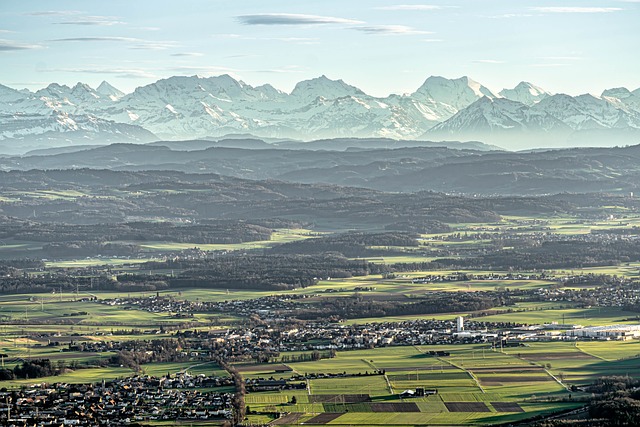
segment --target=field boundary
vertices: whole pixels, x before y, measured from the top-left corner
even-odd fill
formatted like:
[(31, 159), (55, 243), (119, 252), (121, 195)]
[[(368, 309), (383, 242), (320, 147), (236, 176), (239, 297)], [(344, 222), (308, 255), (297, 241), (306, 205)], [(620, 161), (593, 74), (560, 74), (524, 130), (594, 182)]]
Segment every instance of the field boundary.
[(574, 347), (579, 351), (582, 353), (590, 356), (604, 361), (609, 362), (615, 361), (615, 359), (613, 360), (605, 359), (605, 358), (591, 353), (578, 346), (578, 342), (577, 341), (574, 343)]

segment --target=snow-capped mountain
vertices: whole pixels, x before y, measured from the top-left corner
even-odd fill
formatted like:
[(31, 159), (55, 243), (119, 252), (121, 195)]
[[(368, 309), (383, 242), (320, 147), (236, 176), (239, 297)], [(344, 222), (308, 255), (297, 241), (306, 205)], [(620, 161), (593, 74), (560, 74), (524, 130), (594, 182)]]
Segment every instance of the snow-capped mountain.
[[(476, 139), (509, 147), (533, 143), (537, 146), (564, 145), (570, 132), (602, 131), (640, 128), (640, 89), (633, 91), (623, 88), (606, 90), (601, 97), (554, 95), (530, 83), (522, 82), (512, 89), (505, 89), (497, 93), (467, 77), (452, 79), (434, 76), (429, 78), (413, 93), (375, 97), (348, 83), (323, 76), (299, 82), (290, 94), (266, 84), (254, 87), (227, 75), (214, 77), (178, 76), (163, 79), (126, 94), (104, 81), (95, 89), (81, 82), (72, 87), (53, 83), (37, 92), (21, 91), (0, 85), (0, 140), (17, 139), (57, 134), (66, 136), (55, 140), (73, 139), (81, 131), (83, 139), (90, 138), (92, 133), (133, 141), (156, 137), (173, 140), (223, 136), (227, 134), (250, 134), (260, 137), (289, 138), (305, 140), (340, 137), (383, 137), (396, 139), (439, 138), (455, 140)], [(508, 142), (501, 135), (509, 135)], [(525, 136), (521, 144), (516, 141)]]
[(527, 82), (520, 82), (517, 86), (512, 89), (504, 89), (498, 93), (499, 95), (510, 100), (519, 102), (530, 106), (551, 95), (550, 93), (539, 87)]
[[(538, 147), (551, 146), (566, 146), (574, 139), (573, 134), (579, 132), (582, 139), (586, 139), (585, 134), (590, 131), (598, 131), (598, 137), (604, 137), (601, 131), (612, 130), (608, 138), (602, 138), (599, 145), (614, 145), (620, 142), (619, 137), (640, 141), (640, 113), (634, 110), (617, 108), (616, 103), (606, 98), (598, 98), (588, 94), (575, 97), (563, 94), (548, 96), (531, 106), (504, 98), (498, 99), (482, 98), (459, 112), (450, 119), (431, 128), (425, 135), (426, 137), (459, 140), (478, 140), (500, 145), (506, 148), (528, 148), (533, 145)], [(617, 131), (624, 129), (631, 131), (621, 135)], [(590, 144), (599, 142), (591, 140)]]
[(34, 148), (64, 146), (78, 144), (128, 142), (148, 142), (158, 139), (152, 133), (140, 127), (106, 120), (90, 115), (75, 115), (60, 111), (54, 111), (49, 114), (36, 114), (17, 113), (9, 115), (0, 114), (0, 152), (7, 154), (18, 154)]
[(113, 102), (117, 100), (125, 95), (125, 93), (114, 87), (106, 81), (104, 81), (96, 88), (95, 92), (103, 96), (109, 97)]
[(564, 139), (571, 133), (572, 129), (560, 120), (543, 110), (535, 110), (520, 102), (502, 98), (495, 98), (483, 97), (466, 108), (460, 111), (450, 119), (431, 128), (425, 136), (437, 139), (490, 140), (504, 145), (510, 142), (510, 148), (522, 148), (514, 139), (523, 139), (529, 143), (532, 138), (553, 138), (553, 140)]
[(100, 93), (85, 84), (79, 83), (72, 88), (62, 85), (52, 84), (34, 93), (27, 91), (19, 91), (0, 85), (0, 144), (3, 153), (20, 153), (29, 148), (49, 147), (91, 142), (147, 142), (158, 138), (153, 133), (139, 126), (114, 121), (100, 117), (90, 112), (106, 102), (110, 104), (115, 101), (108, 96)]
[(108, 106), (101, 105), (97, 115), (121, 122), (140, 125), (162, 138), (173, 139), (221, 136), (230, 133), (251, 133), (259, 136), (307, 139), (346, 136), (382, 136), (400, 139), (418, 136), (432, 126), (450, 115), (442, 116), (412, 97), (395, 95), (385, 98), (372, 97), (356, 87), (339, 80), (332, 80), (324, 76), (299, 82), (290, 94), (279, 91), (269, 85), (253, 87), (226, 75), (215, 77), (173, 77), (139, 88)]
[(342, 80), (332, 80), (323, 75), (321, 77), (298, 82), (291, 93), (291, 97), (298, 102), (307, 104), (319, 97), (327, 99), (334, 99), (351, 96), (358, 97), (366, 97), (367, 95), (359, 89), (346, 83)]
[(11, 105), (13, 103), (19, 100), (24, 98), (25, 96), (24, 94), (17, 90), (0, 84), (0, 105), (5, 104)]
[(446, 119), (450, 117), (458, 111), (468, 106), (477, 100), (485, 96), (491, 98), (499, 97), (489, 89), (477, 82), (465, 76), (457, 79), (448, 79), (438, 76), (430, 76), (411, 96), (426, 105), (442, 119)]
[(631, 127), (640, 129), (640, 115), (637, 111), (631, 110), (626, 111), (616, 107), (615, 103), (611, 102), (605, 98), (598, 98), (588, 94), (573, 97), (563, 94), (558, 94), (546, 98), (530, 108), (533, 110), (548, 112), (575, 130), (605, 129)]
[(601, 97), (619, 108), (626, 110), (640, 111), (640, 88), (632, 92), (625, 88), (614, 88), (603, 91)]

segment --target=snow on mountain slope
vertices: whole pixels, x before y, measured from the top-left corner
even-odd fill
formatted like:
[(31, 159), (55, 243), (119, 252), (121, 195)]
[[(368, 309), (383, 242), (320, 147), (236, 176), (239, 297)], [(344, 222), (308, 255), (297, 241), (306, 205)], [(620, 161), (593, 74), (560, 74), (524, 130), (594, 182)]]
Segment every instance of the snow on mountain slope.
[[(506, 148), (518, 149), (530, 147), (569, 146), (577, 140), (603, 145), (631, 142), (639, 135), (635, 130), (640, 129), (640, 114), (632, 110), (626, 111), (618, 108), (606, 99), (597, 98), (591, 95), (581, 95), (576, 97), (560, 94), (549, 96), (529, 107), (523, 103), (506, 99), (493, 99), (485, 97), (475, 102), (446, 121), (435, 126), (425, 133), (425, 137), (461, 140), (478, 140), (499, 145)], [(588, 132), (597, 132), (597, 138), (590, 138)], [(627, 128), (629, 132), (618, 132)]]
[(472, 135), (476, 136), (504, 132), (546, 132), (565, 131), (569, 129), (566, 125), (546, 112), (533, 110), (523, 103), (503, 98), (495, 98), (483, 97), (468, 107), (460, 111), (450, 119), (429, 129), (428, 134), (439, 135)]
[(625, 88), (614, 88), (603, 91), (601, 97), (611, 103), (615, 106), (626, 111), (632, 110), (640, 113), (640, 88), (632, 92)]
[(25, 97), (25, 94), (19, 91), (0, 84), (0, 104), (7, 104), (9, 105)]
[(67, 112), (72, 110), (77, 113), (91, 110), (102, 104), (109, 104), (113, 103), (113, 99), (108, 96), (99, 93), (88, 85), (82, 83), (78, 83), (72, 88), (66, 86), (53, 83), (45, 88), (35, 92), (35, 96), (42, 100), (46, 100), (66, 107)]
[(95, 112), (98, 116), (108, 118), (115, 121), (143, 126), (163, 138), (178, 139), (219, 135), (223, 128), (227, 132), (249, 131), (268, 125), (263, 121), (252, 118), (263, 114), (256, 114), (256, 110), (276, 111), (287, 95), (269, 85), (265, 85), (254, 88), (227, 75), (209, 78), (176, 76), (145, 86), (137, 88), (134, 92), (121, 98), (113, 104), (104, 106)]
[(27, 136), (38, 135), (50, 132), (56, 132), (60, 133), (82, 131), (90, 133), (118, 136), (131, 141), (149, 141), (155, 139), (154, 135), (141, 127), (112, 122), (89, 115), (74, 115), (59, 111), (47, 115), (41, 114), (34, 114), (18, 113), (10, 115), (0, 114), (0, 140), (11, 139), (20, 139)]
[(125, 95), (124, 93), (107, 82), (103, 81), (96, 89), (97, 93), (103, 96), (109, 97), (113, 102)]
[(557, 94), (544, 99), (532, 107), (532, 110), (539, 111), (545, 111), (557, 118), (575, 130), (605, 129), (629, 127), (636, 128), (640, 128), (640, 113), (633, 111), (625, 111), (616, 107), (613, 103), (607, 101), (606, 99), (598, 98), (588, 94), (573, 97), (563, 94)]
[(465, 76), (457, 79), (448, 79), (438, 76), (430, 76), (411, 96), (429, 107), (433, 111), (440, 116), (440, 120), (446, 120), (458, 111), (465, 108), (484, 96), (491, 98), (498, 98), (499, 96), (494, 93), (489, 89), (477, 82)]
[(358, 88), (347, 84), (341, 80), (332, 80), (323, 75), (321, 77), (298, 82), (291, 93), (291, 97), (297, 102), (309, 103), (318, 97), (322, 97), (326, 99), (335, 99), (348, 96), (362, 97), (367, 95)]
[(74, 132), (72, 122), (85, 124), (83, 132), (108, 132), (106, 128), (89, 126), (94, 121), (135, 126), (128, 129), (145, 129), (161, 138), (175, 140), (250, 133), (259, 137), (308, 139), (343, 137), (385, 137), (399, 139), (442, 136), (451, 139), (481, 139), (489, 136), (488, 142), (496, 143), (494, 136), (508, 134), (512, 139), (524, 135), (552, 135), (593, 130), (632, 129), (640, 128), (640, 89), (632, 92), (624, 88), (606, 90), (599, 99), (588, 94), (575, 97), (565, 95), (553, 95), (530, 83), (522, 82), (512, 89), (505, 89), (498, 94), (468, 77), (453, 79), (430, 77), (412, 94), (399, 95), (393, 94), (383, 98), (370, 96), (355, 86), (323, 76), (299, 82), (289, 95), (267, 84), (254, 87), (227, 75), (215, 77), (175, 76), (140, 87), (126, 95), (106, 82), (102, 82), (96, 90), (81, 82), (72, 87), (53, 83), (37, 92), (19, 91), (0, 85), (1, 138), (21, 137), (25, 134)]
[(499, 95), (510, 100), (520, 102), (526, 105), (530, 106), (551, 95), (550, 93), (539, 87), (527, 82), (520, 82), (517, 86), (512, 89), (504, 89), (498, 93)]
[(111, 105), (96, 113), (100, 116), (126, 123), (133, 123), (143, 126), (163, 138), (176, 139), (192, 137), (220, 136), (230, 132), (247, 132), (266, 137), (312, 138), (349, 135), (358, 136), (388, 136), (396, 138), (415, 137), (439, 121), (437, 115), (413, 99), (402, 99), (397, 96), (390, 97), (389, 101), (369, 96), (359, 89), (340, 80), (332, 80), (324, 76), (298, 83), (290, 95), (279, 91), (268, 85), (252, 87), (225, 75), (211, 78), (189, 77), (174, 77), (140, 88)]

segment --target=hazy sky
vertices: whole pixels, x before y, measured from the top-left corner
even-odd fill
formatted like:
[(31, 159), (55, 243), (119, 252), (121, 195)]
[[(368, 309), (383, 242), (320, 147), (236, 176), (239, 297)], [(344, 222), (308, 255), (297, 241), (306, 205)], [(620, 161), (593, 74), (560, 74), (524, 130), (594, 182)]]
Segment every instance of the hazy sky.
[(82, 81), (95, 87), (104, 79), (126, 92), (170, 75), (216, 75), (227, 73), (252, 85), (268, 83), (289, 92), (296, 82), (324, 74), (333, 79), (341, 79), (377, 96), (414, 91), (431, 74), (452, 78), (468, 75), (495, 90), (514, 86), (524, 79), (553, 92), (599, 94), (604, 88), (623, 86), (633, 89), (640, 87), (640, 0), (608, 0), (592, 1), (470, 0), (432, 2), (336, 0), (291, 1), (241, 0), (153, 0), (55, 0), (0, 0), (0, 83), (17, 88), (38, 89), (53, 81), (69, 85)]

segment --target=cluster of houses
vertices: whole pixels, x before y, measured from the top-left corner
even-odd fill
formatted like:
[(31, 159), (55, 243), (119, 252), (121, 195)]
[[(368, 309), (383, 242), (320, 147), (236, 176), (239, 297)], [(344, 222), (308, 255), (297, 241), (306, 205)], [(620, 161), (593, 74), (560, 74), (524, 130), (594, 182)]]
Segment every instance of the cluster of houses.
[(186, 386), (192, 380), (188, 374), (183, 373), (177, 378), (162, 378), (147, 376), (137, 376), (105, 382), (96, 385), (88, 384), (42, 384), (19, 390), (9, 391), (0, 391), (0, 424), (20, 426), (26, 425), (51, 426), (71, 425), (76, 426), (122, 426), (144, 421), (157, 420), (218, 420), (231, 418), (233, 394), (227, 393), (204, 392), (191, 388), (168, 388), (164, 386), (171, 380), (179, 381)]
[(176, 335), (191, 341), (190, 346), (192, 352), (202, 355), (212, 352), (232, 360), (241, 360), (245, 358), (256, 358), (261, 354), (271, 355), (270, 360), (290, 361), (287, 353), (310, 351), (328, 351), (361, 349), (401, 345), (421, 345), (493, 342), (499, 335), (493, 331), (518, 326), (508, 323), (466, 321), (466, 331), (460, 331), (455, 320), (434, 320), (423, 319), (398, 322), (387, 322), (349, 325), (326, 322), (307, 323), (299, 326), (263, 325), (222, 330), (179, 331)]
[(473, 274), (469, 273), (453, 272), (455, 273), (436, 275), (428, 275), (413, 279), (411, 283), (418, 284), (445, 282), (453, 282), (475, 280), (550, 280), (553, 278), (544, 273), (538, 274), (503, 273)]
[(97, 301), (103, 304), (156, 313), (172, 313), (177, 316), (192, 315), (193, 313), (216, 312), (234, 313), (235, 315), (248, 317), (255, 314), (268, 318), (277, 313), (281, 314), (299, 308), (296, 301), (302, 300), (312, 297), (312, 295), (267, 296), (249, 300), (205, 301), (178, 300), (172, 296), (154, 294), (147, 297), (135, 297), (108, 299)]
[(547, 300), (556, 301), (577, 302), (586, 305), (605, 307), (625, 307), (629, 306), (640, 305), (640, 283), (625, 277), (618, 277), (611, 283), (598, 286), (591, 286), (597, 278), (592, 275), (582, 275), (580, 276), (569, 276), (563, 278), (566, 288), (544, 291)]

